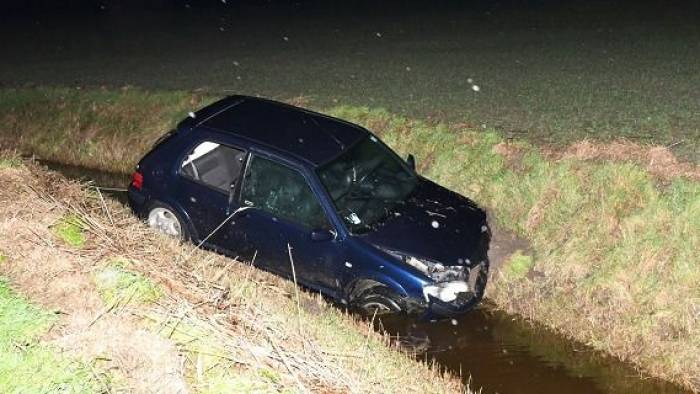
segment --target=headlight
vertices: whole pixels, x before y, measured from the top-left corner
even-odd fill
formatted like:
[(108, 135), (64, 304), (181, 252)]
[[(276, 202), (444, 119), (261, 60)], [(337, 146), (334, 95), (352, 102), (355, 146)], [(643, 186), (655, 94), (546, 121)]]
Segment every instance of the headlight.
[(423, 291), (426, 301), (429, 301), (429, 296), (432, 296), (444, 302), (450, 302), (454, 301), (459, 293), (465, 293), (469, 291), (469, 287), (466, 281), (452, 281), (448, 282), (438, 283), (424, 286)]

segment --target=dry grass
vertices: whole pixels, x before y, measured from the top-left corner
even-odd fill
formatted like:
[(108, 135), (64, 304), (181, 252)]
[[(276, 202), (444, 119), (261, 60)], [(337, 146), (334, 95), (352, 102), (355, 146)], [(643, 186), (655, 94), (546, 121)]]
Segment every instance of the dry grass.
[[(181, 91), (167, 92), (151, 92), (131, 87), (119, 89), (76, 89), (60, 88), (0, 89), (0, 147), (15, 149), (26, 155), (36, 155), (43, 159), (113, 172), (128, 173), (156, 139), (193, 111), (213, 101), (217, 97)], [(553, 160), (572, 158), (579, 160), (629, 161), (639, 164), (656, 176), (665, 179), (682, 176), (700, 180), (700, 165), (679, 161), (672, 151), (676, 146), (645, 145), (625, 140), (598, 141), (584, 140), (565, 145), (552, 145), (542, 148), (546, 157)], [(396, 128), (397, 119), (382, 111), (375, 111), (369, 116), (362, 115), (362, 120), (369, 129), (381, 131), (389, 127)], [(494, 147), (496, 152), (503, 155), (511, 164), (518, 166), (522, 157), (524, 143), (508, 140)], [(479, 129), (473, 125), (461, 123), (449, 127), (429, 119), (428, 126), (455, 132)], [(306, 96), (299, 96), (287, 100), (294, 105), (309, 107), (313, 100)], [(368, 109), (357, 107), (338, 107), (329, 110), (333, 113), (362, 112)], [(404, 136), (408, 136), (415, 123), (403, 119), (401, 127)], [(430, 156), (419, 162), (421, 169), (425, 170), (434, 157)]]
[[(112, 389), (145, 392), (223, 391), (364, 392), (460, 392), (464, 390), (459, 381), (413, 360), (390, 346), (387, 338), (376, 333), (364, 322), (359, 321), (310, 294), (298, 293), (300, 309), (295, 299), (298, 289), (291, 283), (220, 255), (192, 249), (155, 234), (133, 218), (125, 208), (114, 202), (104, 203), (92, 192), (29, 164), (0, 170), (0, 248), (9, 259), (0, 268), (19, 290), (41, 305), (62, 311), (61, 319), (46, 339), (80, 358), (99, 361), (100, 367), (112, 371), (118, 384)], [(152, 304), (133, 303), (126, 297), (118, 297), (115, 302), (105, 303), (96, 288), (95, 275), (116, 260), (133, 262), (120, 267), (144, 276), (163, 289), (164, 295)], [(66, 244), (52, 233), (51, 227), (69, 214), (79, 217), (84, 225), (85, 243), (78, 248)]]
[(584, 140), (572, 144), (562, 149), (547, 149), (548, 157), (555, 160), (571, 159), (626, 162), (633, 162), (643, 167), (650, 173), (659, 178), (667, 181), (677, 177), (684, 177), (700, 181), (700, 165), (679, 161), (668, 147), (643, 145), (623, 140), (606, 143)]

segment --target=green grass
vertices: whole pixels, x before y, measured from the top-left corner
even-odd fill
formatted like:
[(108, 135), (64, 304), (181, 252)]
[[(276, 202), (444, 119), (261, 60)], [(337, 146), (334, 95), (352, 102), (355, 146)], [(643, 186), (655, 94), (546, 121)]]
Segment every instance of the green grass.
[(12, 291), (5, 280), (0, 277), (0, 393), (87, 393), (98, 392), (99, 390), (88, 365), (65, 357), (52, 348), (38, 341), (38, 337), (45, 333), (55, 319), (55, 315), (31, 305)]
[(531, 256), (523, 255), (521, 251), (517, 250), (510, 258), (510, 259), (506, 264), (504, 268), (504, 274), (507, 279), (512, 280), (520, 280), (526, 276), (534, 266), (534, 260)]
[(0, 160), (0, 169), (9, 168), (17, 168), (21, 166), (22, 164), (21, 159), (17, 158), (3, 158), (1, 159)]
[(129, 265), (134, 263), (123, 259), (119, 259), (111, 262), (106, 266), (98, 270), (94, 275), (94, 281), (102, 298), (107, 305), (135, 303), (140, 304), (145, 304), (155, 302), (162, 296), (163, 292), (161, 288), (146, 277), (139, 273), (128, 269)]
[(244, 392), (252, 392), (269, 393), (278, 392), (283, 388), (278, 384), (280, 379), (277, 372), (262, 367), (254, 368), (241, 368), (232, 361), (230, 352), (205, 323), (197, 320), (187, 321), (177, 318), (169, 318), (164, 321), (160, 321), (161, 317), (154, 317), (151, 329), (156, 330), (161, 335), (176, 343), (181, 352), (187, 355), (185, 366), (186, 376), (189, 385), (199, 393)]
[(85, 224), (77, 215), (69, 215), (64, 217), (57, 223), (52, 228), (54, 235), (66, 244), (77, 249), (83, 247), (86, 241)]

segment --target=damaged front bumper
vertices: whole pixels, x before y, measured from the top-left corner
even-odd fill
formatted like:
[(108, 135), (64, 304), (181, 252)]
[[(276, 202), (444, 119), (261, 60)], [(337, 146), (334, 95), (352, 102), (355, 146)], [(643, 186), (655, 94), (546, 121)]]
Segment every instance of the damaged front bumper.
[(488, 279), (488, 275), (490, 264), (487, 258), (485, 259), (472, 269), (464, 280), (457, 280), (448, 282), (429, 284), (424, 289), (424, 303), (423, 307), (422, 320), (431, 320), (455, 317), (463, 314), (474, 308), (483, 298)]
[(455, 301), (449, 302), (443, 301), (431, 296), (426, 308), (420, 320), (429, 320), (442, 319), (460, 316), (474, 308), (482, 298), (471, 292), (461, 293)]

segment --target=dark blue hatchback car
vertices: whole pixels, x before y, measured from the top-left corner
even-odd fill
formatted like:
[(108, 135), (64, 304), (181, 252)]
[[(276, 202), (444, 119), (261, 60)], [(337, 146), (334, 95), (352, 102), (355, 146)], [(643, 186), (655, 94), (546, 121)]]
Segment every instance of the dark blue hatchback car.
[(490, 233), (485, 213), (470, 200), (417, 175), (412, 155), (405, 162), (370, 132), (359, 126), (334, 118), (281, 103), (252, 97), (230, 96), (205, 107), (179, 123), (178, 128), (165, 135), (139, 163), (129, 188), (129, 201), (132, 209), (153, 227), (167, 234), (194, 242), (228, 255), (253, 261), (256, 266), (288, 278), (294, 274), (300, 284), (369, 313), (405, 312), (432, 319), (465, 313), (481, 300), (486, 285), (489, 267), (488, 252)]

